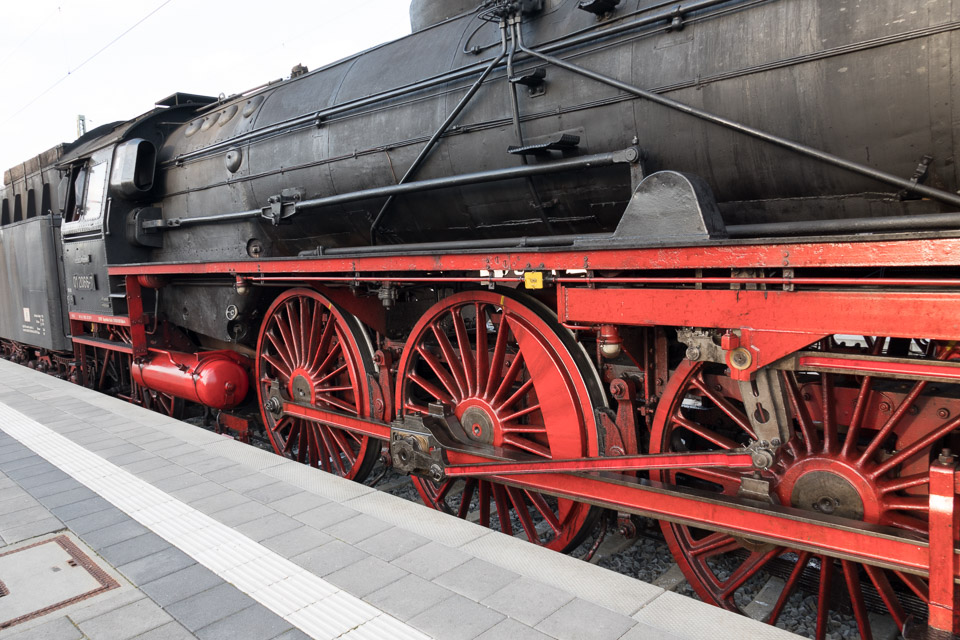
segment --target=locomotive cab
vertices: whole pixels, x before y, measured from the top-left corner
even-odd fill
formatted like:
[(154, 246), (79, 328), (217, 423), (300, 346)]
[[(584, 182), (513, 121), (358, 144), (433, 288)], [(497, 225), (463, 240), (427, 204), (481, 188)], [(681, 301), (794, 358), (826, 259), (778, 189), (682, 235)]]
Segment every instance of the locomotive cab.
[(59, 192), (63, 220), (62, 237), (67, 306), (70, 312), (94, 316), (117, 316), (127, 313), (123, 278), (109, 278), (108, 265), (136, 263), (150, 260), (150, 242), (130, 242), (126, 234), (127, 219), (141, 211), (157, 211), (150, 206), (155, 197), (157, 151), (169, 133), (198, 107), (213, 102), (213, 98), (177, 94), (157, 104), (156, 109), (130, 122), (105, 125), (89, 133), (78, 141), (76, 149), (57, 165), (62, 175)]

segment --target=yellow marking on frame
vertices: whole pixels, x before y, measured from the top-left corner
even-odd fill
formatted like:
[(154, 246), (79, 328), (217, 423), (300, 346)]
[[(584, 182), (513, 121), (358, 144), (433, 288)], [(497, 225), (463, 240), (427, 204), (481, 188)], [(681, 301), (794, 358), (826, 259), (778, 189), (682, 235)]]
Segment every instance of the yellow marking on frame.
[(525, 272), (524, 275), (525, 289), (543, 289), (543, 272)]
[(501, 297), (500, 304), (501, 308), (503, 305), (505, 300), (505, 296), (502, 295)]

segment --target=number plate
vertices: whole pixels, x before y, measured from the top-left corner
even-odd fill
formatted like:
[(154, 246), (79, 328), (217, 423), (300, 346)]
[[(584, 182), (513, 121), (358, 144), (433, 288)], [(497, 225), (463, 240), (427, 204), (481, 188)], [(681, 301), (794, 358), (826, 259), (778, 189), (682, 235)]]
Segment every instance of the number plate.
[(97, 289), (96, 284), (96, 276), (92, 274), (87, 275), (85, 274), (73, 274), (73, 289), (83, 291), (93, 291)]

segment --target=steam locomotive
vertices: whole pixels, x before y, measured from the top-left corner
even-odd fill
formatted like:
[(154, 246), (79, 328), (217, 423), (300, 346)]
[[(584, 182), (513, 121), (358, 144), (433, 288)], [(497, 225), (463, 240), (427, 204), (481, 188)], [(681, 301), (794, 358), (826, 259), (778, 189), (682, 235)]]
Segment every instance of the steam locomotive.
[(578, 545), (602, 517), (630, 529), (634, 513), (662, 518), (662, 531), (688, 581), (705, 601), (736, 611), (773, 576), (782, 582), (769, 622), (799, 593), (817, 595), (817, 637), (828, 633), (832, 608), (853, 612), (862, 637), (871, 637), (870, 612), (884, 613), (908, 634), (926, 626), (952, 632), (957, 561), (933, 535), (953, 514), (932, 509), (936, 478), (956, 465), (960, 376), (960, 232), (953, 53), (960, 52), (958, 8), (949, 0), (852, 2), (829, 0), (413, 0), (413, 34), (313, 71), (295, 67), (290, 78), (223, 99), (176, 93), (133, 120), (105, 125), (5, 172), (0, 223), (0, 352), (4, 357), (168, 413), (201, 407), (239, 436), (263, 429), (277, 453), (361, 482), (381, 457), (410, 476), (427, 505), (563, 552)]

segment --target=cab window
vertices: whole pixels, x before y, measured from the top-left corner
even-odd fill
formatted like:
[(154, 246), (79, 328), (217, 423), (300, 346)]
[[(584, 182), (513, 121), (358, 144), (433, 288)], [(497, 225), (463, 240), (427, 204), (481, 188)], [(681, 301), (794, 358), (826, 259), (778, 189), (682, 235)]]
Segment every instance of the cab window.
[[(106, 189), (107, 171), (107, 162), (102, 162), (89, 168), (86, 179), (86, 195), (77, 220), (84, 221), (91, 221), (99, 219), (102, 212)], [(78, 179), (77, 184), (78, 188), (82, 187), (82, 180)]]

